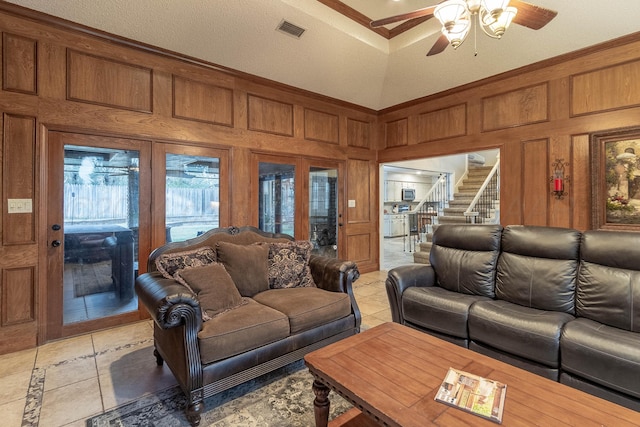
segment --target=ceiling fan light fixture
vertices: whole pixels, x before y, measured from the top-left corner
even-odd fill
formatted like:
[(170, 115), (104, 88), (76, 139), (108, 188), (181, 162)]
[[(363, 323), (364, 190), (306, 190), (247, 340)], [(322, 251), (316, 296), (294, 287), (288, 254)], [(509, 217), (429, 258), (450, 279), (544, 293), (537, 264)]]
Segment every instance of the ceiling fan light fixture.
[(469, 18), (465, 19), (461, 19), (457, 21), (452, 25), (450, 29), (443, 28), (442, 31), (453, 48), (456, 49), (463, 43), (467, 36), (470, 30), (471, 26), (471, 22)]
[(500, 38), (509, 27), (517, 13), (517, 9), (514, 7), (507, 7), (500, 15), (497, 20), (493, 23), (489, 25), (489, 29), (496, 37)]
[(435, 17), (439, 20), (443, 27), (443, 29), (447, 29), (447, 31), (455, 26), (457, 22), (468, 17), (468, 11), (466, 2), (463, 0), (448, 0), (439, 4), (435, 9), (433, 13)]
[(509, 0), (481, 0), (481, 8), (485, 15), (483, 19), (487, 20), (486, 24), (488, 25), (498, 20), (501, 14), (505, 11), (509, 4)]

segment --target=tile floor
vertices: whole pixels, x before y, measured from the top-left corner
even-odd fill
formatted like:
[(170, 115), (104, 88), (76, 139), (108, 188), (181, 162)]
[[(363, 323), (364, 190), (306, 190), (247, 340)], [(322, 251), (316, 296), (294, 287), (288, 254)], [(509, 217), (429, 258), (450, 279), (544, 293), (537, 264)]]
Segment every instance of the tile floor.
[[(157, 368), (152, 351), (152, 323), (148, 320), (116, 328), (45, 344), (37, 348), (0, 356), (0, 424), (5, 427), (31, 427), (84, 426), (87, 418), (151, 393), (173, 386), (176, 382), (167, 367)], [(361, 275), (354, 285), (354, 293), (363, 317), (363, 327), (372, 327), (391, 320), (384, 283), (388, 272), (383, 270)]]

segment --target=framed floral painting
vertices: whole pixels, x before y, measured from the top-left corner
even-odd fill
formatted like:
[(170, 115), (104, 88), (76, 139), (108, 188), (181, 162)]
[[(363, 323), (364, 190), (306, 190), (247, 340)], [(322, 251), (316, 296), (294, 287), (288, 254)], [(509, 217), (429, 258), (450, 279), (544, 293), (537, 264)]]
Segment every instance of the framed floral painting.
[(594, 229), (614, 229), (640, 231), (640, 127), (615, 130), (593, 134), (590, 145), (592, 181), (592, 225)]

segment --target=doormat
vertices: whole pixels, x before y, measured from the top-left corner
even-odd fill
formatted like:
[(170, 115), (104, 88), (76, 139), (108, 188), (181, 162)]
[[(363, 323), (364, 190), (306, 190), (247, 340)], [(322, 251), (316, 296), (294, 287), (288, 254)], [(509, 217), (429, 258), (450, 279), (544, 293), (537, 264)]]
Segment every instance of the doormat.
[[(305, 366), (303, 361), (299, 361), (205, 399), (200, 427), (230, 427), (234, 426), (253, 427), (307, 427), (315, 425), (313, 402), (315, 396), (312, 390), (313, 377)], [(185, 416), (186, 397), (177, 385), (172, 388), (140, 399), (86, 420), (86, 427), (126, 426), (183, 427), (191, 426)], [(351, 409), (352, 405), (332, 391), (330, 395), (330, 420)]]
[(94, 263), (65, 263), (65, 277), (70, 277), (73, 283), (74, 291), (74, 295), (76, 298), (94, 294), (115, 291), (115, 285), (112, 278), (112, 270), (111, 261), (102, 261)]

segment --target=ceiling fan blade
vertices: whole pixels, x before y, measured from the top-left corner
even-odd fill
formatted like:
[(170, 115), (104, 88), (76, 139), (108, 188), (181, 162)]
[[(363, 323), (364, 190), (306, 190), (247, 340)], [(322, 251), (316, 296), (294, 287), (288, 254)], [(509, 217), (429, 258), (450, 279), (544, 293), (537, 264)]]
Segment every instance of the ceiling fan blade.
[(386, 25), (393, 23), (426, 16), (430, 15), (429, 18), (433, 16), (433, 12), (436, 6), (430, 6), (425, 8), (414, 10), (414, 11), (398, 15), (377, 20), (371, 21), (370, 26), (374, 28)]
[(426, 56), (432, 56), (440, 53), (444, 51), (449, 44), (449, 42), (447, 38), (444, 34), (441, 34), (440, 36), (434, 44), (431, 49), (427, 54)]
[(518, 11), (513, 21), (515, 23), (538, 31), (556, 17), (557, 12), (549, 9), (527, 3), (527, 2), (516, 0), (511, 0), (509, 5), (517, 8)]

